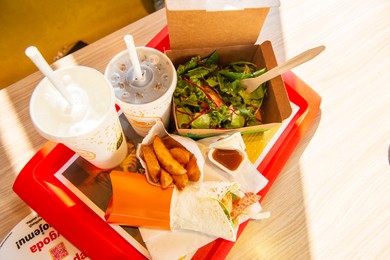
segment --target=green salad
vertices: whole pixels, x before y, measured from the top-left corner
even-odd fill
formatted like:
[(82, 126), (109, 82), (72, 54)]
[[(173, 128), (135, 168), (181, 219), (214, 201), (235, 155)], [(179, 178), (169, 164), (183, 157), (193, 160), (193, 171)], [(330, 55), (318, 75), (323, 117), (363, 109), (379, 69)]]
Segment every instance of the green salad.
[(220, 67), (218, 63), (218, 53), (215, 51), (208, 57), (202, 59), (200, 56), (194, 56), (186, 63), (178, 66), (177, 71), (178, 82), (174, 94), (175, 111), (177, 119), (178, 127), (184, 129), (231, 129), (262, 124), (260, 107), (266, 94), (266, 88), (267, 84), (265, 83), (250, 94), (245, 92), (245, 86), (241, 85), (241, 80), (247, 78), (256, 77), (264, 73), (266, 69), (258, 69), (256, 64), (250, 62), (242, 61), (233, 62), (224, 67)]

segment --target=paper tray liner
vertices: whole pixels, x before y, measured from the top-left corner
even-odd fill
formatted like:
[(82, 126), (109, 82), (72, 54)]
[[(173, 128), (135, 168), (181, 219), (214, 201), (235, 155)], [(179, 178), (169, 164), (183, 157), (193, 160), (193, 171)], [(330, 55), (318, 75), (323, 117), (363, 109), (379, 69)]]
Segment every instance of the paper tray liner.
[(170, 206), (173, 188), (168, 188), (164, 190), (160, 187), (154, 186), (148, 183), (145, 176), (142, 174), (118, 171), (112, 171), (110, 174), (112, 184), (113, 194), (105, 214), (106, 222), (135, 227), (142, 227), (163, 229), (170, 230)]

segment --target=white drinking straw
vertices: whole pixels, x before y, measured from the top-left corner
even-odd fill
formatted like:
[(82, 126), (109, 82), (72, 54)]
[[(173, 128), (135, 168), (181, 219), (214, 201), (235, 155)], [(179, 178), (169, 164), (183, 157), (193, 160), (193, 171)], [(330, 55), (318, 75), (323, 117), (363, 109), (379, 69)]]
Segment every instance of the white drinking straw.
[(43, 57), (41, 53), (39, 51), (35, 46), (29, 46), (25, 51), (25, 53), (32, 61), (38, 68), (48, 79), (52, 84), (69, 104), (71, 106), (74, 104), (72, 99), (68, 93), (65, 88), (65, 86), (61, 80), (54, 74), (54, 72), (50, 66)]
[(143, 76), (137, 53), (133, 38), (131, 35), (126, 35), (124, 38), (129, 54), (130, 60), (133, 66), (135, 75), (135, 80), (142, 80), (143, 78)]

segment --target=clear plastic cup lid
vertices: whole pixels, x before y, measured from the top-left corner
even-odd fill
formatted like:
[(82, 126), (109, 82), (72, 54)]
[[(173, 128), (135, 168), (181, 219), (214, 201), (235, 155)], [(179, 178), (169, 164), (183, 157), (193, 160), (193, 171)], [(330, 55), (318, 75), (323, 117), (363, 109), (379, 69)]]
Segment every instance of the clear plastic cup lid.
[(143, 78), (141, 79), (136, 78), (134, 69), (132, 65), (128, 54), (124, 51), (117, 59), (113, 59), (109, 67), (107, 76), (112, 85), (113, 86), (116, 98), (124, 102), (134, 104), (143, 104), (151, 102), (159, 98), (170, 88), (173, 78), (172, 67), (165, 57), (161, 54), (151, 51), (146, 48), (138, 48), (137, 50)]

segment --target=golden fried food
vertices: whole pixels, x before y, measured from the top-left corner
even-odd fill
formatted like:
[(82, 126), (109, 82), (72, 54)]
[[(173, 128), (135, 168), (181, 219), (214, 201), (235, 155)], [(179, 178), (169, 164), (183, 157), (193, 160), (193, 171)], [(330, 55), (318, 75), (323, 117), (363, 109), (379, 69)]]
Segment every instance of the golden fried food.
[(170, 136), (168, 135), (161, 138), (161, 139), (166, 147), (169, 149), (176, 148), (181, 148), (185, 149), (185, 147), (179, 142)]
[(147, 168), (149, 175), (153, 182), (157, 183), (158, 181), (159, 183), (160, 176), (160, 172), (161, 168), (158, 160), (156, 156), (152, 146), (148, 145), (142, 145), (141, 147), (144, 159), (146, 163)]
[(174, 184), (179, 190), (183, 190), (189, 181), (199, 181), (201, 174), (195, 155), (184, 147), (183, 145), (171, 137), (170, 136), (160, 137), (156, 134), (151, 145), (142, 145), (141, 150), (143, 158), (146, 164), (145, 167), (152, 181), (160, 184), (162, 189), (165, 189)]
[(168, 172), (163, 169), (161, 169), (160, 176), (160, 183), (162, 188), (165, 189), (173, 182), (173, 180), (171, 176)]
[(231, 213), (232, 220), (238, 217), (248, 206), (254, 204), (254, 203), (259, 201), (261, 197), (259, 195), (255, 194), (252, 192), (248, 192), (246, 193), (245, 193), (244, 197), (238, 199), (233, 203), (233, 207)]
[(201, 174), (199, 167), (197, 163), (197, 161), (196, 157), (192, 154), (190, 157), (189, 161), (186, 165), (187, 174), (190, 181), (199, 181)]
[(158, 160), (163, 168), (168, 172), (173, 175), (181, 175), (186, 174), (186, 170), (172, 155), (164, 144), (161, 139), (157, 134), (154, 138), (153, 143), (153, 147)]
[(185, 165), (189, 162), (191, 155), (191, 154), (187, 149), (183, 148), (175, 147), (175, 148), (168, 149), (172, 155), (180, 164), (184, 164)]
[(183, 190), (184, 188), (188, 183), (188, 175), (186, 174), (182, 174), (180, 175), (172, 175), (173, 182), (179, 190)]
[(136, 152), (136, 148), (135, 146), (131, 141), (127, 141), (128, 153), (127, 157), (120, 163), (119, 168), (118, 170), (122, 169), (123, 171), (130, 172), (137, 172), (137, 171), (139, 167), (139, 163), (137, 159)]

